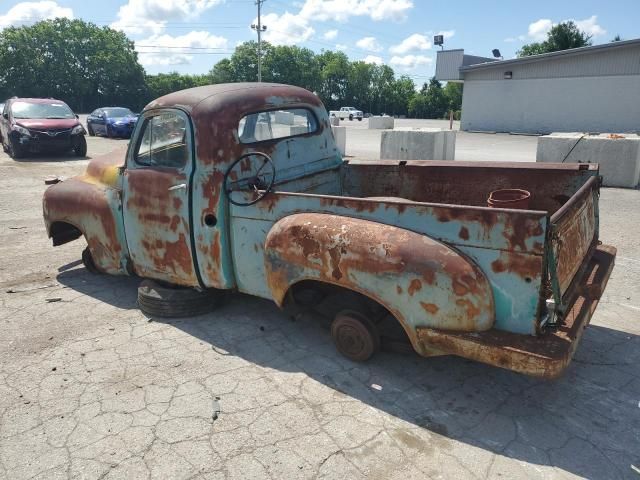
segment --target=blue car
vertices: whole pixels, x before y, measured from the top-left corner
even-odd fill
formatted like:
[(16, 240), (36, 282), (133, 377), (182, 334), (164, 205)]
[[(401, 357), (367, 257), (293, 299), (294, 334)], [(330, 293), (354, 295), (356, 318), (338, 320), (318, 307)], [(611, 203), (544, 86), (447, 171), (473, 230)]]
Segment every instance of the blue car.
[(130, 138), (132, 132), (139, 116), (127, 108), (119, 107), (104, 107), (94, 110), (87, 118), (87, 130), (90, 136), (99, 135), (103, 135), (109, 137), (115, 137)]

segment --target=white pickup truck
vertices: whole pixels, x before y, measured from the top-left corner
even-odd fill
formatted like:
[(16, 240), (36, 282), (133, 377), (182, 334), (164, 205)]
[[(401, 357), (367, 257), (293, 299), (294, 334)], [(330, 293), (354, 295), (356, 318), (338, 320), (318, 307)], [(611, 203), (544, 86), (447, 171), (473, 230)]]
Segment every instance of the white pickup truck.
[(330, 111), (329, 114), (330, 117), (333, 116), (340, 118), (340, 120), (348, 119), (351, 120), (358, 119), (356, 120), (362, 121), (363, 117), (363, 112), (352, 107), (343, 107), (338, 111)]

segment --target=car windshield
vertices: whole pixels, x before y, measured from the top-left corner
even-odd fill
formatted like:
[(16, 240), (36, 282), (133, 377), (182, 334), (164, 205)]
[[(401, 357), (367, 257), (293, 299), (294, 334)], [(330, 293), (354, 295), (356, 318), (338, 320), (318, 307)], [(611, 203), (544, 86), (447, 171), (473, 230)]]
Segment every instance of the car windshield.
[(12, 104), (11, 108), (14, 118), (21, 119), (41, 119), (45, 118), (50, 119), (68, 119), (75, 118), (74, 114), (66, 104), (53, 102), (49, 103), (32, 103), (17, 101)]
[(132, 111), (126, 108), (111, 108), (107, 109), (104, 109), (104, 113), (105, 112), (107, 117), (112, 118), (117, 118), (129, 116), (133, 116), (133, 115)]

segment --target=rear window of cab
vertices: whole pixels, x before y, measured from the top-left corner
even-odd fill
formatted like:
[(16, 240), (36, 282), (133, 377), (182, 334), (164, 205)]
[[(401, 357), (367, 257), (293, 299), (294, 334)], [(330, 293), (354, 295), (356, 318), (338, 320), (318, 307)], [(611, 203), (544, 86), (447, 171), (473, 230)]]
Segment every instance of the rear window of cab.
[(314, 114), (309, 110), (302, 108), (266, 111), (253, 113), (245, 116), (240, 120), (238, 127), (238, 137), (240, 142), (244, 144), (248, 144), (303, 135), (316, 132), (318, 129), (318, 123)]

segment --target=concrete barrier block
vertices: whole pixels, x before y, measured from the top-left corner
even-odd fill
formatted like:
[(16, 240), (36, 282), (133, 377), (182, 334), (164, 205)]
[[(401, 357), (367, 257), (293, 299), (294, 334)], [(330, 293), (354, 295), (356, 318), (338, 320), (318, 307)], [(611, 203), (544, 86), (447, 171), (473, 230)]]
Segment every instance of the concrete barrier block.
[(330, 117), (330, 124), (333, 126), (339, 126), (340, 124), (340, 118), (334, 115)]
[(401, 128), (396, 130), (382, 132), (380, 156), (381, 159), (414, 160), (455, 160), (455, 150), (456, 132), (438, 129), (418, 128), (414, 129), (410, 128)]
[(640, 183), (640, 136), (632, 134), (604, 134), (583, 136), (583, 133), (552, 133), (554, 134), (539, 137), (538, 141), (536, 158), (536, 162), (571, 163), (598, 163), (600, 167), (600, 173), (603, 177), (603, 186), (634, 188)]
[(346, 134), (347, 130), (345, 126), (332, 126), (331, 128), (333, 133), (336, 144), (342, 156), (346, 155)]
[(282, 111), (276, 111), (275, 114), (275, 122), (284, 125), (293, 125), (294, 123), (294, 114), (290, 112)]
[(371, 129), (394, 129), (394, 118), (387, 116), (373, 116), (369, 117), (368, 128)]

